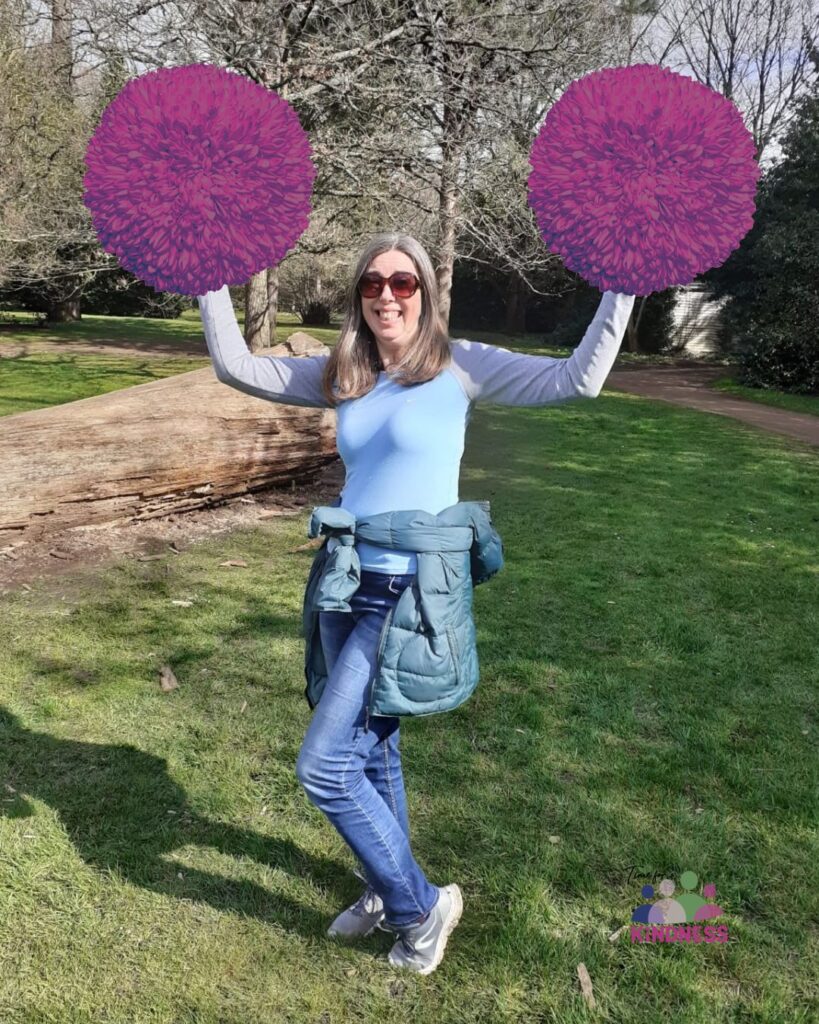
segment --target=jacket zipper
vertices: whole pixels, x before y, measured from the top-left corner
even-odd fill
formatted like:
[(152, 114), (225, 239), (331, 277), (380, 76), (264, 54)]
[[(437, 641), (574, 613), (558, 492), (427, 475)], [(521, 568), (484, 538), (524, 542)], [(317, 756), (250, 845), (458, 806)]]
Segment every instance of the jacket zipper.
[(375, 683), (380, 672), (381, 662), (386, 641), (387, 632), (392, 618), (395, 606), (389, 609), (384, 621), (379, 639), (379, 643), (377, 651), (376, 665), (372, 681), (371, 681), (368, 701), (366, 706), (365, 721), (365, 733), (368, 732), (368, 727), (371, 701)]
[(453, 659), (453, 665), (458, 685), (461, 684), (460, 652), (455, 635), (454, 628), (450, 623), (446, 628), (450, 643), (450, 649)]

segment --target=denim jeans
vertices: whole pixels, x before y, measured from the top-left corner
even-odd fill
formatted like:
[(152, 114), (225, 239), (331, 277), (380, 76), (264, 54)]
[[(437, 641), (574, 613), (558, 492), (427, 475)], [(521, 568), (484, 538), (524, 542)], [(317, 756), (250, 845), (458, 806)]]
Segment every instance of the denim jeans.
[(341, 835), (358, 859), (368, 882), (383, 900), (386, 925), (404, 926), (422, 920), (438, 901), (438, 889), (431, 885), (411, 853), (406, 798), (402, 774), (398, 717), (372, 716), (365, 731), (365, 714), (376, 669), (377, 646), (385, 616), (414, 577), (361, 570), (360, 586), (350, 600), (351, 612), (319, 611), (319, 630), (329, 676), (305, 735), (296, 764), (296, 773), (311, 803), (321, 810)]

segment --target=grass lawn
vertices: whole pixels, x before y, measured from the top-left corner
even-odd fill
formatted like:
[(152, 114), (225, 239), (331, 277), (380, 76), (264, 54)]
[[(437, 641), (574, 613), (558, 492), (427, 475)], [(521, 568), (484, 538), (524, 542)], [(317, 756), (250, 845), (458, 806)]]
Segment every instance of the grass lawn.
[[(327, 924), (360, 891), (344, 841), (300, 789), (294, 765), (311, 714), (303, 697), (301, 600), (312, 553), (293, 550), (306, 541), (307, 515), (212, 539), (185, 552), (0, 598), (0, 779), (0, 1018), (4, 1024), (217, 1024), (421, 1022), (781, 1022), (815, 1021), (819, 986), (816, 705), (819, 559), (817, 454), (807, 447), (726, 419), (606, 391), (600, 398), (553, 407), (475, 411), (462, 474), (461, 499), (489, 498), (507, 559), (500, 574), (474, 592), (482, 680), (471, 699), (453, 712), (403, 722), (402, 743), (415, 855), (433, 882), (459, 882), (466, 906), (441, 967), (427, 979), (399, 972), (385, 962), (393, 938), (382, 931), (348, 949), (324, 937)], [(715, 885), (728, 943), (632, 944), (626, 926), (644, 883), (678, 878), (688, 868)], [(581, 960), (591, 975), (598, 1009), (586, 1009), (575, 974)], [(180, 687), (162, 694), (157, 669), (170, 664)], [(228, 559), (246, 559), (248, 568), (219, 568)]]
[[(4, 346), (35, 344), (39, 341), (65, 342), (65, 352), (37, 352), (1, 359), (0, 368), (0, 416), (55, 405), (144, 383), (211, 365), (198, 309), (186, 311), (178, 320), (153, 320), (135, 317), (113, 317), (86, 315), (79, 322), (51, 325), (48, 330), (0, 332), (0, 353)], [(127, 343), (135, 349), (120, 356), (71, 352), (71, 344), (97, 344), (102, 342)], [(291, 333), (304, 329), (295, 315), (282, 314), (277, 330), (277, 342), (285, 340)], [(326, 343), (334, 342), (338, 329), (310, 327), (310, 333)], [(201, 346), (202, 356), (174, 356), (173, 348), (181, 344)], [(158, 350), (166, 353), (166, 357), (149, 354)], [(238, 319), (242, 325), (244, 318), (240, 313)]]
[(39, 352), (0, 359), (0, 416), (61, 404), (145, 383), (210, 365), (210, 359), (143, 357), (125, 355), (121, 357), (97, 354)]
[[(185, 311), (178, 320), (150, 320), (145, 318), (84, 315), (80, 322), (51, 325), (47, 331), (0, 331), (0, 347), (34, 344), (38, 341), (65, 342), (65, 352), (30, 352), (23, 355), (6, 357), (0, 364), (0, 416), (55, 405), (112, 391), (211, 365), (201, 325), (200, 315), (198, 309)], [(332, 347), (337, 339), (340, 322), (326, 328), (302, 325), (296, 315), (284, 313), (278, 317), (276, 343), (286, 340), (294, 332), (305, 331)], [(513, 336), (474, 331), (474, 338), (539, 354), (567, 356), (566, 349), (534, 347), (537, 336)], [(121, 356), (72, 352), (72, 345), (102, 343), (127, 343), (132, 348)], [(202, 356), (174, 356), (174, 348), (181, 345), (201, 347)], [(33, 319), (32, 315), (23, 313), (2, 314), (23, 321)], [(244, 327), (243, 312), (237, 311), (237, 321)], [(161, 351), (166, 357), (152, 354)]]
[[(38, 330), (3, 330), (0, 334), (0, 345), (44, 341), (86, 342), (127, 341), (136, 345), (169, 342), (201, 344), (203, 352), (207, 354), (198, 307), (184, 311), (177, 319), (154, 319), (139, 317), (120, 317), (86, 314), (78, 321), (52, 324)], [(341, 326), (340, 322), (326, 328), (314, 327), (305, 328), (295, 314), (280, 313), (277, 318), (277, 342), (284, 340), (294, 331), (305, 330), (326, 343), (334, 341)], [(35, 317), (31, 314), (2, 312), (2, 316), (18, 319), (22, 322), (32, 322)], [(244, 326), (244, 313), (237, 309), (237, 321)]]
[[(4, 359), (0, 366), (0, 416), (84, 398), (210, 365), (198, 309), (186, 310), (177, 320), (154, 320), (145, 318), (84, 315), (81, 321), (54, 325), (39, 331), (0, 331), (0, 353), (4, 346), (34, 344), (38, 341), (65, 342), (65, 353), (32, 353)], [(709, 386), (747, 399), (819, 416), (819, 398), (740, 386), (729, 374)], [(542, 335), (509, 335), (498, 332), (453, 330), (453, 334), (530, 353), (566, 358), (570, 353), (566, 347), (542, 346)], [(332, 347), (338, 337), (340, 321), (326, 328), (304, 327), (295, 314), (282, 313), (277, 320), (277, 343), (285, 340), (293, 332), (304, 330)], [(119, 356), (71, 352), (71, 345), (103, 343), (128, 344), (131, 351)], [(674, 361), (669, 357), (637, 355), (622, 350), (616, 364), (669, 365)], [(174, 347), (198, 345), (203, 356), (175, 356)], [(31, 322), (33, 314), (3, 312), (2, 316)], [(237, 311), (237, 319), (243, 327), (243, 312)], [(162, 352), (165, 357), (150, 353)]]

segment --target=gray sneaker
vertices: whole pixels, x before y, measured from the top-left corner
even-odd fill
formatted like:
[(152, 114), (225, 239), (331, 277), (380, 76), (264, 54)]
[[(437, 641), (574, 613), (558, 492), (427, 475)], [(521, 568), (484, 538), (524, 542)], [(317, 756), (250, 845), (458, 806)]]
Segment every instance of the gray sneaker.
[(346, 940), (367, 937), (380, 927), (385, 915), (383, 903), (380, 897), (368, 884), (363, 893), (355, 903), (338, 915), (327, 930), (327, 936), (334, 938), (338, 938)]
[(387, 925), (382, 926), (398, 934), (399, 938), (388, 954), (388, 960), (393, 966), (405, 968), (423, 975), (431, 974), (441, 962), (449, 936), (459, 922), (463, 908), (462, 894), (457, 884), (452, 884), (439, 888), (439, 900), (422, 923), (402, 927)]

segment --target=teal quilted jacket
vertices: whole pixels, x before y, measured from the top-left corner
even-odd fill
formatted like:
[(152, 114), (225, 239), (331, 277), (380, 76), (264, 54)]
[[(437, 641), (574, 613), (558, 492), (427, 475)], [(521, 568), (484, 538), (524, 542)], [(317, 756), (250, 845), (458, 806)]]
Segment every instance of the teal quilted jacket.
[(328, 535), (311, 565), (303, 601), (303, 633), (305, 640), (305, 696), (311, 709), (316, 708), (328, 676), (319, 633), (319, 610), (351, 611), (349, 600), (360, 583), (360, 562), (354, 545), (356, 538), (378, 545), (417, 552), (417, 574), (384, 619), (378, 650), (377, 669), (370, 687), (365, 729), (371, 716), (405, 716), (428, 715), (453, 709), (472, 695), (480, 676), (472, 609), (472, 588), (494, 576), (503, 566), (503, 542), (491, 523), (489, 501), (461, 501), (434, 515), (421, 510), (391, 511), (358, 518), (338, 504), (313, 508), (307, 536)]

